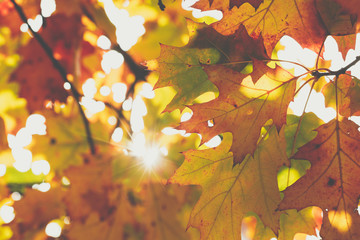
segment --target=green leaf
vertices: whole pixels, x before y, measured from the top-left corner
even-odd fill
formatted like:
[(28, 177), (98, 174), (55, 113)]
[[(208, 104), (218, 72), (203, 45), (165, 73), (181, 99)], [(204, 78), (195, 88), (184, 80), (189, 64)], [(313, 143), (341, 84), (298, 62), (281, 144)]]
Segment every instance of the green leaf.
[(248, 212), (253, 212), (260, 216), (260, 219), (276, 233), (279, 228), (279, 222), (280, 212), (275, 211), (281, 199), (277, 184), (277, 180), (275, 176), (281, 166), (289, 163), (285, 153), (282, 149), (285, 143), (281, 132), (279, 137), (275, 127), (269, 130), (268, 134), (260, 143), (254, 154), (254, 158), (248, 155), (242, 163), (233, 167), (232, 158), (232, 154), (228, 152), (232, 143), (226, 135), (221, 145), (213, 149), (208, 149), (200, 151), (196, 150), (190, 150), (184, 153), (185, 157), (184, 163), (175, 173), (169, 182), (182, 184), (186, 185), (191, 184), (196, 184), (202, 186), (203, 193), (193, 210), (190, 218), (189, 225), (200, 229), (201, 235), (201, 239), (218, 239), (226, 236), (230, 239), (239, 239), (241, 234), (240, 224), (242, 220)]
[[(45, 114), (47, 130), (47, 136), (33, 136), (33, 140), (35, 143), (31, 150), (32, 150), (34, 155), (37, 154), (44, 157), (50, 164), (51, 168), (54, 172), (59, 173), (73, 165), (81, 165), (83, 162), (83, 157), (82, 155), (89, 152), (89, 147), (83, 121), (79, 115), (72, 117), (66, 117), (60, 114), (47, 113), (49, 114)], [(107, 134), (106, 128), (99, 123), (91, 123), (92, 137), (99, 147), (102, 143), (107, 143), (109, 138)]]

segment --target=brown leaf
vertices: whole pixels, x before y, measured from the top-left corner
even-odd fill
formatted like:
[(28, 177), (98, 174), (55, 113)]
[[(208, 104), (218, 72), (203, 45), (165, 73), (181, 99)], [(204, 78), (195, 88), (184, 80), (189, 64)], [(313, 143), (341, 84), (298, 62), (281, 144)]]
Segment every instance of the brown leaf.
[[(10, 0), (4, 0), (0, 2), (0, 26), (5, 26), (9, 28), (11, 30), (11, 34), (14, 36), (21, 34), (20, 27), (23, 23), (13, 4)], [(38, 14), (40, 14), (40, 0), (24, 0), (21, 4), (23, 8), (24, 12), (28, 18), (33, 18)]]
[[(292, 99), (295, 89), (296, 82), (294, 77), (289, 73), (278, 66), (274, 69), (269, 67), (261, 61), (256, 61), (253, 68), (263, 73), (254, 86), (249, 75), (239, 73), (223, 66), (205, 66), (204, 69), (210, 79), (218, 88), (220, 93), (218, 98), (209, 102), (197, 105), (190, 106), (194, 114), (190, 120), (182, 123), (178, 128), (191, 132), (201, 133), (202, 137), (202, 144), (219, 134), (226, 132), (231, 132), (233, 136), (233, 143), (231, 150), (234, 154), (234, 163), (240, 163), (246, 155), (255, 151), (261, 128), (270, 119), (272, 119), (278, 130), (286, 123), (286, 117), (288, 105)], [(257, 72), (256, 76), (261, 75)], [(208, 123), (212, 122), (213, 126)]]
[[(114, 206), (110, 208), (103, 208), (102, 211), (109, 214), (104, 218), (96, 211), (90, 211), (88, 215), (84, 216), (84, 220), (75, 219), (71, 221), (71, 225), (68, 227), (66, 235), (70, 240), (97, 240), (99, 239), (116, 240), (128, 239), (125, 230), (126, 225), (129, 224), (136, 226), (134, 216), (134, 211), (127, 198), (126, 193), (124, 188), (118, 186), (118, 188), (114, 189), (113, 193), (115, 196)], [(101, 197), (105, 198), (108, 196), (105, 194)], [(83, 199), (83, 203), (87, 202)]]
[(260, 36), (264, 37), (265, 46), (270, 56), (275, 46), (282, 36), (287, 35), (297, 40), (302, 46), (316, 51), (325, 39), (327, 33), (326, 33), (320, 20), (316, 9), (313, 2), (308, 0), (296, 1), (266, 0), (256, 9), (251, 5), (247, 3), (243, 4), (239, 8), (235, 7), (229, 11), (225, 11), (223, 19), (212, 26), (222, 34), (227, 35), (233, 33), (235, 28), (242, 24), (246, 27), (249, 35), (256, 38)]
[[(36, 39), (32, 38), (26, 46), (22, 47), (19, 51), (22, 57), (22, 61), (18, 68), (13, 73), (10, 79), (19, 83), (21, 87), (19, 95), (27, 99), (28, 104), (27, 107), (32, 112), (38, 110), (43, 109), (45, 100), (65, 102), (69, 93), (63, 88), (64, 80), (60, 75), (58, 71), (53, 65), (43, 48)], [(61, 64), (68, 74), (74, 74), (74, 63), (77, 49), (82, 49), (82, 54), (91, 52), (87, 44), (80, 41), (82, 36), (83, 28), (80, 15), (74, 15), (70, 17), (63, 15), (55, 15), (48, 20), (46, 26), (40, 34), (52, 50), (54, 56)], [(81, 77), (87, 77), (85, 75)]]
[(262, 37), (253, 40), (247, 33), (244, 27), (240, 26), (232, 35), (226, 36), (221, 35), (210, 27), (204, 24), (198, 24), (188, 20), (190, 38), (189, 44), (181, 48), (161, 45), (161, 53), (154, 68), (149, 62), (150, 69), (158, 71), (160, 75), (155, 87), (158, 88), (172, 86), (178, 91), (173, 99), (168, 105), (164, 111), (171, 111), (177, 109), (183, 110), (187, 104), (191, 104), (195, 98), (208, 91), (214, 91), (214, 87), (207, 79), (207, 77), (199, 64), (211, 65), (217, 63), (231, 63), (227, 66), (240, 72), (253, 58), (264, 59), (270, 58), (266, 55)]
[[(245, 28), (241, 25), (237, 28), (233, 34), (226, 36), (219, 33), (210, 27), (206, 27), (202, 24), (198, 24), (197, 36), (193, 41), (189, 43), (187, 47), (197, 48), (202, 49), (210, 48), (214, 48), (219, 51), (222, 56), (218, 63), (232, 63), (229, 67), (234, 69), (240, 71), (247, 65), (247, 62), (242, 63), (240, 62), (252, 60), (254, 58), (261, 60), (269, 59), (268, 54), (267, 56), (262, 35), (257, 38), (253, 38), (249, 36)], [(191, 32), (195, 30), (190, 29)]]
[(269, 56), (278, 42), (285, 34), (295, 39), (304, 47), (308, 48), (315, 51), (319, 51), (319, 49), (328, 34), (338, 35), (343, 35), (355, 33), (355, 29), (351, 21), (351, 15), (343, 13), (341, 6), (329, 0), (310, 1), (306, 0), (296, 1), (268, 0), (260, 1), (240, 1), (235, 4), (230, 2), (230, 6), (228, 1), (215, 1), (211, 3), (204, 0), (194, 6), (203, 10), (215, 9), (219, 9), (223, 11), (223, 17), (220, 21), (213, 24), (214, 29), (224, 35), (233, 34), (240, 24), (245, 26), (250, 36), (257, 38), (261, 36), (264, 38), (265, 46)]
[(96, 212), (99, 215), (100, 219), (104, 219), (111, 213), (110, 209), (114, 206), (109, 196), (114, 189), (114, 187), (112, 180), (111, 161), (104, 162), (96, 161), (93, 158), (86, 156), (86, 160), (91, 162), (82, 166), (70, 167), (65, 171), (65, 175), (70, 181), (70, 186), (68, 191), (64, 198), (69, 213), (70, 219), (84, 221), (92, 212)]
[(14, 234), (13, 239), (24, 239), (24, 235), (29, 234), (29, 232), (36, 230), (43, 230), (48, 223), (50, 221), (65, 215), (65, 209), (63, 203), (61, 199), (63, 193), (62, 189), (58, 187), (54, 187), (47, 192), (41, 192), (34, 189), (30, 189), (25, 192), (25, 196), (21, 200), (14, 203), (15, 214), (16, 216), (13, 222), (9, 223), (12, 229)]
[(344, 118), (341, 122), (334, 120), (321, 126), (317, 130), (318, 134), (316, 138), (301, 148), (294, 157), (297, 159), (305, 159), (310, 161), (312, 166), (305, 176), (301, 178), (291, 186), (284, 191), (285, 197), (280, 205), (280, 209), (284, 209), (295, 208), (299, 210), (309, 206), (318, 206), (322, 209), (324, 214), (321, 232), (322, 237), (326, 239), (358, 239), (360, 236), (360, 232), (358, 227), (360, 223), (360, 217), (356, 210), (357, 210), (360, 193), (360, 179), (359, 174), (360, 164), (359, 160), (360, 152), (360, 134), (356, 124)]
[(348, 89), (347, 96), (350, 100), (349, 106), (350, 110), (350, 115), (359, 116), (360, 114), (360, 83), (359, 79), (355, 78), (353, 78), (350, 84), (349, 91)]
[(174, 186), (163, 186), (160, 184), (149, 183), (143, 185), (141, 194), (143, 197), (143, 207), (140, 211), (140, 215), (144, 216), (144, 224), (146, 237), (144, 239), (150, 240), (154, 239), (163, 240), (171, 239), (178, 240), (187, 240), (191, 236), (185, 230), (185, 226), (181, 227), (181, 223), (177, 217), (180, 211), (186, 202), (176, 197), (176, 194), (181, 193), (185, 195), (183, 198), (186, 198), (186, 195), (190, 193), (185, 187), (181, 188)]
[(259, 6), (263, 1), (263, 0), (214, 0), (201, 0), (197, 2), (192, 6), (192, 7), (200, 9), (203, 11), (210, 10), (231, 10), (234, 6), (239, 7), (243, 4), (246, 3), (250, 3), (256, 10)]
[(345, 59), (348, 51), (351, 49), (355, 49), (356, 38), (356, 34), (350, 34), (352, 35), (340, 36), (333, 36), (336, 41), (338, 45), (339, 51), (342, 55), (343, 59)]

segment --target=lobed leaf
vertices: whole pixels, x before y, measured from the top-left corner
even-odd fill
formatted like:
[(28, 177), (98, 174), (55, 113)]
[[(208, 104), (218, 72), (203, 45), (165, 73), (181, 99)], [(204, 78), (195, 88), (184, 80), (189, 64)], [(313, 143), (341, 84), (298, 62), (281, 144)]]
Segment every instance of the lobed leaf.
[(158, 71), (160, 75), (159, 79), (154, 88), (172, 86), (176, 89), (177, 93), (164, 111), (172, 111), (178, 108), (182, 111), (187, 104), (191, 104), (195, 98), (208, 91), (217, 91), (208, 79), (201, 65), (212, 65), (218, 63), (229, 63), (229, 66), (235, 70), (240, 71), (255, 57), (259, 59), (267, 59), (262, 37), (256, 39), (250, 38), (242, 26), (236, 29), (232, 35), (226, 36), (221, 35), (211, 28), (203, 24), (198, 24), (189, 20), (188, 22), (190, 35), (191, 39), (187, 45), (180, 48), (161, 45), (161, 52), (159, 57), (155, 63), (149, 62), (148, 64), (150, 69)]
[(334, 120), (321, 126), (317, 130), (318, 134), (315, 139), (308, 143), (299, 150), (295, 156), (298, 159), (306, 159), (310, 161), (312, 166), (308, 171), (305, 176), (301, 178), (295, 183), (284, 191), (285, 196), (280, 205), (281, 209), (295, 208), (299, 210), (306, 207), (315, 205), (322, 208), (324, 215), (320, 235), (326, 239), (357, 239), (360, 235), (358, 226), (360, 223), (360, 217), (356, 210), (358, 206), (360, 180), (358, 172), (360, 167), (359, 159), (360, 149), (360, 134), (356, 124), (346, 119), (340, 121)]
[[(274, 69), (269, 67), (261, 61), (256, 61), (254, 67), (255, 78), (247, 74), (242, 74), (221, 65), (215, 66), (203, 66), (209, 78), (219, 89), (219, 97), (209, 102), (190, 106), (194, 114), (190, 120), (181, 123), (179, 128), (191, 132), (201, 133), (202, 137), (202, 144), (220, 133), (231, 132), (233, 136), (233, 141), (231, 150), (234, 154), (234, 163), (241, 163), (245, 156), (254, 152), (260, 135), (260, 130), (268, 120), (272, 119), (277, 128), (280, 129), (282, 125), (286, 123), (286, 117), (288, 105), (292, 99), (295, 90), (296, 80), (290, 73), (278, 66)], [(256, 81), (255, 85), (251, 81)]]
[(274, 127), (269, 130), (267, 137), (260, 142), (257, 149), (254, 154), (254, 157), (249, 156), (240, 164), (233, 167), (232, 160), (232, 154), (229, 153), (231, 142), (226, 135), (220, 146), (213, 149), (200, 150), (190, 150), (184, 153), (185, 159), (183, 164), (170, 179), (170, 183), (189, 184), (196, 184), (202, 186), (203, 193), (193, 210), (190, 218), (189, 225), (198, 228), (201, 234), (201, 239), (239, 239), (241, 235), (241, 222), (248, 212), (253, 212), (257, 214), (267, 227), (268, 226), (276, 233), (278, 233), (280, 213), (275, 211), (279, 202), (281, 200), (277, 184), (276, 174), (281, 166), (288, 164), (288, 160), (283, 149), (285, 143), (283, 133), (278, 134)]

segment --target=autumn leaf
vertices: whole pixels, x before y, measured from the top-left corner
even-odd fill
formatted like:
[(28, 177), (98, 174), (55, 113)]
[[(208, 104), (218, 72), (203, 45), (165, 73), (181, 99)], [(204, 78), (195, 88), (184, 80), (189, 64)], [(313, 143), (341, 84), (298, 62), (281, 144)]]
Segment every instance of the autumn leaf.
[[(335, 0), (336, 1), (326, 0), (321, 0), (316, 3), (316, 7), (322, 19), (325, 26), (324, 27), (330, 35), (341, 36), (347, 35), (352, 34), (356, 32), (356, 24), (354, 24), (354, 19), (352, 15), (346, 12), (345, 8), (346, 3)], [(350, 47), (356, 47), (352, 43), (353, 36), (351, 35), (349, 37), (348, 43), (346, 48), (344, 46), (341, 48), (343, 56), (346, 54), (346, 49)], [(341, 39), (346, 40), (347, 36), (346, 36)]]
[(234, 6), (239, 7), (246, 2), (250, 4), (256, 9), (258, 8), (263, 1), (264, 0), (229, 0), (225, 1), (217, 0), (200, 0), (193, 5), (194, 8), (198, 8), (204, 11), (209, 10), (221, 10), (225, 11), (227, 10), (231, 10)]
[(265, 226), (264, 225), (257, 216), (252, 216), (250, 217), (255, 218), (256, 222), (256, 226), (252, 235), (251, 239), (258, 240), (267, 240), (275, 237), (279, 240), (297, 239), (299, 238), (294, 238), (297, 233), (301, 233), (311, 235), (316, 235), (315, 229), (316, 227), (316, 223), (312, 207), (310, 207), (300, 211), (294, 210), (287, 210), (282, 213), (280, 217), (280, 228), (277, 238), (271, 230), (271, 229)]
[(327, 239), (355, 239), (360, 235), (357, 227), (360, 222), (360, 218), (356, 210), (358, 205), (359, 187), (360, 180), (357, 173), (359, 166), (358, 160), (360, 135), (356, 124), (344, 118), (341, 122), (334, 120), (324, 125), (320, 126), (317, 130), (318, 134), (315, 139), (301, 148), (294, 157), (297, 159), (308, 159), (311, 163), (311, 167), (304, 177), (300, 178), (297, 182), (284, 191), (285, 196), (280, 205), (281, 209), (295, 208), (299, 210), (306, 207), (315, 205), (321, 207), (324, 214), (323, 223), (321, 230), (321, 236)]
[(184, 153), (185, 159), (183, 164), (170, 179), (170, 183), (189, 184), (196, 184), (202, 186), (203, 194), (194, 208), (190, 218), (189, 225), (198, 228), (201, 233), (201, 239), (222, 239), (225, 235), (229, 239), (239, 239), (241, 234), (241, 222), (248, 212), (253, 212), (257, 214), (267, 227), (268, 226), (276, 233), (278, 232), (280, 213), (275, 211), (280, 200), (280, 196), (275, 175), (281, 166), (288, 164), (286, 154), (281, 150), (284, 143), (283, 137), (278, 135), (274, 127), (269, 130), (268, 135), (259, 145), (252, 158), (249, 154), (242, 163), (233, 167), (232, 160), (232, 155), (229, 151), (232, 142), (226, 136), (221, 145), (213, 149), (201, 150), (190, 150)]
[(304, 145), (315, 138), (317, 134), (314, 130), (324, 123), (321, 119), (319, 119), (314, 113), (310, 112), (304, 114), (300, 116), (292, 115), (287, 115), (287, 122), (285, 127), (286, 147), (287, 156), (290, 157), (294, 155), (297, 152), (298, 148)]
[[(65, 205), (72, 223), (68, 228), (68, 235), (69, 239), (98, 239), (106, 236), (106, 239), (126, 239), (125, 234), (125, 224), (134, 224), (134, 209), (131, 205), (127, 196), (125, 187), (113, 181), (112, 162), (108, 157), (98, 155), (99, 160), (91, 156), (84, 156), (86, 164), (79, 166), (74, 166), (67, 169), (65, 173), (70, 183), (69, 188), (63, 198)], [(84, 231), (90, 228), (91, 230), (84, 234)]]
[[(350, 115), (350, 109), (348, 108), (350, 101), (350, 99), (346, 97), (352, 79), (350, 76), (346, 75), (340, 75), (336, 81), (331, 81), (325, 85), (322, 89), (322, 93), (324, 94), (325, 100), (325, 106), (327, 107), (331, 107), (335, 109), (338, 105), (339, 111), (341, 115), (349, 117)], [(335, 102), (338, 101), (338, 103)]]
[(336, 41), (338, 45), (339, 51), (342, 55), (343, 59), (346, 59), (347, 54), (350, 49), (355, 49), (356, 39), (356, 34), (350, 34), (352, 35), (340, 36), (333, 36), (333, 37)]
[(6, 133), (5, 124), (3, 118), (0, 117), (0, 151), (4, 151), (4, 150), (8, 149), (8, 145)]
[[(69, 190), (65, 196), (64, 201), (66, 204), (69, 211), (69, 216), (74, 220), (80, 220), (84, 221), (92, 212), (99, 215), (100, 219), (105, 219), (110, 212), (102, 210), (114, 207), (107, 196), (111, 195), (110, 193), (113, 189), (111, 165), (111, 161), (104, 159), (100, 162), (96, 162), (90, 157), (85, 156), (84, 160), (87, 164), (79, 166), (75, 166), (68, 168), (65, 172), (65, 176), (69, 179), (70, 183)], [(83, 183), (87, 183), (85, 187)]]
[[(287, 123), (284, 130), (285, 134), (286, 144), (286, 152), (288, 157), (292, 158), (299, 148), (315, 138), (317, 134), (314, 130), (318, 127), (324, 123), (312, 112), (306, 113), (301, 116), (289, 115), (287, 117)], [(281, 167), (278, 176), (278, 180), (279, 190), (282, 191), (292, 184), (305, 174), (310, 167), (310, 163), (305, 160), (301, 160), (291, 159), (290, 165), (289, 167), (285, 166)]]
[[(36, 39), (31, 39), (28, 44), (18, 51), (23, 57), (22, 61), (18, 68), (12, 74), (10, 81), (15, 81), (20, 84), (20, 96), (28, 100), (28, 108), (31, 112), (38, 110), (43, 109), (45, 105), (45, 100), (65, 102), (69, 94), (64, 88), (64, 76), (60, 75), (59, 70), (55, 68), (45, 51)], [(84, 57), (94, 51), (92, 46), (85, 42), (79, 40), (83, 33), (83, 26), (79, 15), (72, 15), (70, 18), (63, 15), (55, 15), (42, 32), (41, 35), (52, 50), (55, 58), (59, 61), (66, 72), (74, 77), (77, 73), (74, 72), (75, 56), (76, 51), (79, 51)], [(91, 76), (81, 62), (80, 66), (85, 74), (81, 75), (83, 81)]]
[[(83, 162), (82, 154), (88, 153), (89, 149), (83, 124), (79, 116), (65, 116), (61, 114), (55, 114), (50, 112), (46, 112), (45, 116), (46, 116), (47, 136), (34, 136), (34, 140), (36, 143), (32, 148), (33, 154), (39, 154), (49, 161), (51, 167), (54, 172), (59, 173), (73, 165), (81, 165)], [(92, 125), (93, 135), (95, 141), (106, 142), (108, 138), (107, 134), (100, 122)], [(105, 149), (108, 145), (104, 145)]]
[(357, 7), (357, 1), (355, 0), (343, 1), (339, 0), (335, 0), (336, 3), (341, 6), (341, 7), (345, 13), (350, 14), (352, 21), (352, 22), (356, 27), (357, 32), (359, 29), (358, 17), (360, 13), (359, 9)]
[[(222, 20), (214, 24), (213, 27), (222, 34), (227, 35), (232, 34), (241, 24), (245, 26), (250, 36), (257, 38), (262, 35), (267, 52), (270, 56), (278, 41), (285, 35), (287, 35), (297, 40), (302, 46), (319, 52), (320, 47), (328, 34), (343, 35), (354, 33), (355, 31), (349, 15), (342, 15), (338, 18), (334, 19), (334, 14), (330, 14), (327, 7), (330, 4), (328, 0), (317, 1), (317, 3), (305, 0), (301, 1), (264, 0), (258, 7), (258, 2), (246, 2), (241, 5), (230, 8), (226, 8), (227, 1), (224, 2), (222, 8), (224, 16)], [(333, 5), (330, 8), (340, 14), (342, 9)], [(212, 6), (220, 7), (213, 3), (221, 1), (213, 1)], [(195, 6), (203, 9), (204, 4)]]
[(322, 89), (322, 93), (324, 94), (325, 100), (325, 105), (328, 107), (336, 108), (336, 100), (338, 103), (339, 113), (343, 116), (347, 117), (352, 116), (356, 116), (360, 114), (359, 109), (360, 111), (359, 104), (359, 94), (358, 94), (360, 90), (359, 85), (359, 81), (357, 78), (353, 78), (349, 75), (344, 74), (339, 76), (335, 84), (335, 81), (331, 81), (325, 85)]
[[(266, 0), (256, 9), (248, 3), (245, 3), (238, 8), (234, 7), (229, 11), (224, 12), (224, 18), (219, 22), (214, 24), (214, 28), (219, 32), (226, 35), (231, 34), (234, 30), (233, 28), (241, 24), (245, 26), (250, 36), (255, 37), (263, 36), (268, 55), (271, 54), (273, 49), (282, 36), (288, 35), (296, 39), (303, 47), (307, 47), (311, 49), (322, 44), (325, 38), (326, 33), (322, 27), (322, 24), (317, 17), (317, 11), (313, 3), (314, 2), (304, 1), (293, 2), (293, 1)], [(312, 36), (310, 38), (306, 36)]]
[(16, 215), (16, 219), (9, 225), (12, 227), (14, 235), (12, 239), (33, 239), (33, 235), (38, 233), (36, 232), (43, 230), (47, 223), (52, 220), (64, 215), (65, 211), (63, 204), (61, 200), (62, 192), (61, 188), (56, 187), (44, 193), (34, 189), (30, 189), (26, 191), (24, 198), (22, 201), (14, 203), (14, 207)]
[[(65, 0), (55, 1), (23, 0), (0, 0), (0, 239), (46, 240), (51, 238), (75, 240), (122, 239), (205, 239), (304, 240), (308, 235), (320, 234), (323, 239), (355, 240), (360, 238), (358, 208), (360, 195), (359, 162), (360, 133), (356, 122), (360, 111), (360, 87), (357, 65), (360, 60), (356, 47), (356, 36), (360, 29), (358, 0), (326, 0), (199, 0), (192, 6), (201, 10), (185, 11), (190, 1), (171, 0), (153, 1), (144, 0), (128, 1)], [(326, 123), (308, 110), (313, 109), (314, 97), (325, 98), (325, 106), (337, 110), (336, 119)], [(22, 157), (11, 148), (18, 145), (32, 152), (31, 168), (25, 173), (18, 171), (12, 155)], [(37, 122), (32, 113), (41, 114), (46, 120), (46, 135), (31, 136), (43, 121)], [(280, 46), (291, 38), (300, 44), (299, 51), (292, 53), (290, 48)], [(32, 25), (35, 18), (44, 22), (38, 32), (26, 31), (26, 24)], [(343, 66), (335, 66), (342, 60), (330, 55), (338, 50), (346, 61)], [(90, 96), (98, 109), (92, 109), (90, 101), (83, 101), (82, 95)], [(106, 66), (111, 54), (119, 56), (118, 60), (110, 60), (110, 67)], [(16, 134), (26, 126), (30, 134)], [(215, 13), (221, 20), (210, 17), (208, 13)], [(122, 49), (130, 40), (134, 46)], [(294, 70), (283, 70), (291, 65), (297, 66)], [(48, 191), (34, 184), (51, 187)], [(339, 46), (328, 40), (332, 36)], [(303, 106), (303, 112), (293, 106)], [(305, 96), (310, 83), (311, 92)], [(189, 120), (183, 121), (190, 112)]]
[(213, 85), (207, 80), (207, 76), (202, 69), (201, 64), (211, 65), (217, 63), (230, 63), (229, 67), (235, 68), (233, 69), (240, 71), (255, 57), (259, 59), (267, 59), (267, 57), (261, 36), (257, 39), (253, 39), (248, 36), (244, 28), (241, 27), (236, 30), (233, 35), (227, 36), (223, 36), (212, 29), (204, 25), (188, 21), (191, 40), (186, 46), (180, 48), (161, 45), (162, 49), (159, 57), (156, 63), (149, 63), (149, 68), (160, 72), (160, 77), (154, 88), (172, 86), (177, 90), (177, 94), (169, 104), (164, 111), (171, 111), (177, 108), (183, 110), (186, 105), (192, 103), (195, 98), (208, 91), (215, 91)]
[[(4, 26), (8, 27), (11, 31), (11, 34), (16, 36), (20, 34), (21, 33), (20, 29), (20, 25), (23, 23), (16, 10), (10, 0), (4, 0), (0, 2), (0, 26)], [(40, 1), (38, 0), (25, 0), (27, 1), (23, 1), (24, 11), (27, 16), (32, 19), (34, 19), (40, 12)]]
[(300, 211), (292, 210), (288, 210), (283, 214), (281, 215), (280, 220), (280, 229), (278, 237), (278, 240), (282, 240), (293, 239), (296, 233), (305, 233), (309, 235), (316, 235), (316, 230), (315, 232), (316, 224), (312, 207), (310, 207)]
[(184, 240), (189, 239), (190, 235), (184, 228), (178, 228), (182, 224), (179, 220), (178, 215), (181, 209), (187, 203), (187, 194), (191, 193), (189, 189), (172, 186), (162, 186), (161, 184), (149, 183), (144, 186), (140, 196), (142, 196), (142, 206), (139, 210), (139, 213), (144, 216), (145, 229), (147, 237), (144, 239), (157, 239), (162, 240), (169, 239)]
[[(288, 105), (292, 99), (295, 88), (295, 78), (289, 73), (278, 66), (274, 69), (269, 67), (261, 61), (256, 61), (253, 68), (256, 78), (251, 78), (250, 75), (239, 73), (221, 65), (217, 66), (205, 66), (204, 69), (210, 79), (219, 89), (219, 97), (211, 101), (206, 103), (189, 106), (194, 113), (190, 121), (182, 122), (179, 128), (191, 132), (201, 133), (202, 137), (202, 144), (219, 134), (226, 132), (231, 132), (233, 136), (233, 142), (231, 150), (234, 154), (234, 163), (240, 163), (248, 153), (252, 153), (255, 151), (261, 128), (271, 118), (278, 129), (286, 122), (286, 115)], [(254, 85), (252, 81), (257, 81)]]
[(360, 114), (360, 83), (359, 79), (355, 78), (354, 77), (350, 83), (350, 86), (346, 96), (349, 98), (350, 104), (349, 102), (350, 114), (352, 116), (359, 116)]

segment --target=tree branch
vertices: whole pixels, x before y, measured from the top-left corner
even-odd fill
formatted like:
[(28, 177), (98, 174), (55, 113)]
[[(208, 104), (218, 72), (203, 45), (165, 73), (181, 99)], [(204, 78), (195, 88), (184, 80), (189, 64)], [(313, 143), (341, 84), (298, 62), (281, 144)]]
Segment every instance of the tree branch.
[(148, 76), (149, 72), (145, 67), (140, 65), (134, 61), (134, 60), (126, 51), (122, 50), (118, 44), (113, 44), (115, 45), (111, 48), (116, 51), (117, 51), (123, 55), (124, 59), (124, 60), (126, 64), (134, 75), (135, 75), (135, 80), (130, 86), (126, 94), (126, 98), (133, 94), (133, 93), (136, 83), (143, 81), (146, 81), (146, 77)]
[(345, 74), (347, 70), (353, 66), (360, 61), (360, 56), (357, 56), (354, 61), (353, 61), (346, 66), (336, 71), (332, 71), (330, 70), (327, 72), (320, 72), (317, 70), (312, 71), (311, 74), (313, 76), (318, 79), (321, 77), (326, 76), (338, 76), (342, 74)]
[(71, 88), (70, 87), (71, 92), (77, 103), (81, 117), (83, 121), (84, 125), (86, 131), (87, 139), (91, 152), (92, 155), (94, 155), (96, 151), (95, 150), (95, 146), (93, 141), (89, 122), (85, 115), (80, 103), (80, 96), (81, 96), (72, 83), (68, 80), (67, 76), (67, 72), (57, 59), (55, 59), (54, 55), (52, 50), (42, 37), (38, 33), (34, 31), (27, 21), (28, 18), (26, 16), (21, 6), (18, 5), (15, 1), (16, 0), (11, 0), (18, 14), (24, 23), (27, 24), (30, 30), (34, 37), (39, 43), (52, 63), (55, 68), (59, 73), (63, 81), (70, 84)]

